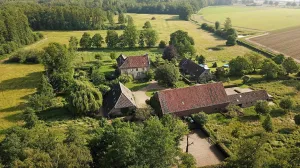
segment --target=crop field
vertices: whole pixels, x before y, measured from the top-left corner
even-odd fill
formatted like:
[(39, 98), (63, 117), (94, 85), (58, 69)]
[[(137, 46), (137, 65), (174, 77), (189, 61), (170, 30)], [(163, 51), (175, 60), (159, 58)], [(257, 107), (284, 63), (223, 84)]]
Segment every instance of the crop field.
[(292, 57), (300, 61), (300, 46), (299, 48), (300, 40), (300, 27), (296, 28), (279, 31), (275, 31), (263, 36), (254, 37), (249, 39), (250, 41), (255, 43), (259, 45), (262, 45), (268, 48)]
[(235, 6), (221, 6), (217, 7), (209, 7), (202, 9), (198, 14), (203, 15), (204, 19), (211, 22), (219, 21), (223, 24), (227, 17), (231, 18), (233, 26), (237, 26), (242, 27), (266, 31), (270, 31), (299, 26), (300, 26), (299, 17), (300, 19), (300, 9), (277, 8), (273, 7), (257, 7)]

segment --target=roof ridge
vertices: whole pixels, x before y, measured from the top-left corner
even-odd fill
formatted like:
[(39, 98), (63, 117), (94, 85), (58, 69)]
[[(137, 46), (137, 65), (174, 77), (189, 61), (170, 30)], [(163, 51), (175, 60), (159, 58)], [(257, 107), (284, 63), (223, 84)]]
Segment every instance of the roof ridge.
[(195, 85), (187, 87), (178, 88), (170, 89), (166, 89), (158, 92), (163, 92), (173, 90), (180, 90), (190, 88), (202, 86), (205, 86), (215, 84), (215, 85), (218, 84), (222, 84), (223, 88), (224, 87), (222, 83), (220, 82), (216, 82), (214, 83), (200, 84)]

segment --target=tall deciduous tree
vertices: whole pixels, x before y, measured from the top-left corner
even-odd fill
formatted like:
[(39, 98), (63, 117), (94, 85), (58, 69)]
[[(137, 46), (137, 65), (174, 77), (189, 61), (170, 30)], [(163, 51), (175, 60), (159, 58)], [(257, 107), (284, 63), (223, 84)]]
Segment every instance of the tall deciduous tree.
[(118, 46), (117, 45), (119, 41), (118, 33), (116, 31), (112, 30), (108, 30), (107, 33), (106, 40), (105, 38), (108, 47), (110, 48), (114, 48)]
[(299, 65), (295, 62), (293, 58), (289, 57), (283, 61), (282, 65), (288, 75), (291, 73), (297, 73), (299, 70)]
[(91, 48), (92, 42), (92, 40), (89, 33), (85, 32), (82, 36), (82, 38), (80, 40), (80, 46), (85, 49), (87, 49)]
[(96, 33), (92, 38), (92, 46), (96, 47), (97, 48), (101, 48), (102, 44), (104, 43), (103, 38), (99, 33)]
[(135, 26), (133, 25), (129, 25), (125, 28), (124, 33), (124, 40), (127, 45), (131, 48), (135, 47), (135, 46), (137, 42), (138, 37), (138, 33)]
[(118, 16), (118, 20), (119, 24), (124, 24), (125, 22), (125, 15), (124, 14), (120, 12)]
[(180, 73), (177, 67), (173, 64), (165, 63), (165, 64), (158, 67), (155, 72), (155, 79), (161, 84), (168, 86), (175, 86), (175, 83), (179, 80), (180, 74)]
[(79, 44), (78, 40), (75, 36), (71, 36), (69, 42), (69, 50), (72, 51), (76, 51), (78, 48), (78, 44)]
[(264, 61), (262, 66), (261, 73), (262, 74), (266, 77), (264, 78), (271, 79), (275, 79), (280, 75), (284, 74), (284, 72), (283, 68), (279, 65), (278, 65), (273, 61), (269, 59), (265, 59), (265, 61)]
[(224, 24), (224, 28), (226, 31), (231, 28), (232, 28), (231, 18), (230, 20), (230, 18), (226, 18), (226, 20)]
[(147, 20), (144, 24), (143, 29), (151, 29), (152, 27), (151, 23), (148, 21)]
[(151, 29), (147, 29), (143, 31), (144, 36), (146, 45), (148, 46), (146, 47), (151, 47), (155, 46), (155, 45), (158, 40), (158, 34), (155, 30)]
[(256, 71), (256, 70), (261, 68), (263, 63), (263, 57), (256, 53), (249, 53), (245, 55), (249, 60), (252, 68), (255, 73)]
[(232, 75), (241, 76), (247, 74), (250, 70), (251, 72), (251, 66), (248, 60), (244, 57), (239, 56), (236, 58), (232, 59), (229, 63), (229, 73)]
[(171, 61), (173, 59), (177, 59), (178, 55), (176, 48), (172, 45), (169, 45), (169, 46), (165, 48), (163, 54), (162, 58), (166, 60)]
[(192, 46), (196, 43), (194, 43), (194, 39), (188, 35), (188, 32), (185, 32), (181, 30), (178, 30), (170, 35), (170, 40), (169, 44), (174, 46), (176, 48), (179, 55), (179, 56), (183, 57), (186, 54), (194, 55), (196, 51), (195, 50), (194, 46)]

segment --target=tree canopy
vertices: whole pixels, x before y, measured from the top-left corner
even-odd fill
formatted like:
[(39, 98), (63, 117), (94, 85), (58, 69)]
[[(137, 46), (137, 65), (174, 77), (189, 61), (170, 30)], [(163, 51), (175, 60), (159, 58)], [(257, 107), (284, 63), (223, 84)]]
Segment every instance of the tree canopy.
[(165, 63), (164, 65), (160, 65), (155, 71), (155, 78), (160, 84), (168, 86), (175, 86), (175, 83), (179, 80), (180, 74), (180, 73), (177, 67), (173, 64), (169, 63)]

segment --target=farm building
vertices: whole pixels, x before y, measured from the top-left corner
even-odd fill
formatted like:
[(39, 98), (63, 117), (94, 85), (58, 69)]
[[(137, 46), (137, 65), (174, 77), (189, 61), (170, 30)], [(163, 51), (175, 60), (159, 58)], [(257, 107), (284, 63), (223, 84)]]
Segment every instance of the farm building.
[(151, 101), (155, 101), (158, 106), (154, 107), (159, 115), (169, 114), (173, 114), (180, 117), (185, 116), (189, 116), (189, 115), (203, 111), (207, 113), (219, 112), (225, 110), (229, 103), (229, 100), (222, 83), (212, 83), (210, 84), (198, 85), (184, 88), (172, 89), (162, 91), (155, 93), (155, 94)]
[(132, 92), (126, 87), (121, 83), (115, 85), (108, 93), (104, 95), (103, 108), (104, 106), (104, 116), (109, 117), (113, 117), (122, 116), (128, 111), (136, 109), (136, 105)]
[(115, 60), (117, 60), (118, 70), (119, 70), (121, 74), (132, 75), (134, 79), (140, 79), (145, 77), (145, 73), (149, 70), (150, 70), (150, 60), (148, 54), (147, 54), (143, 56), (131, 56), (127, 57), (123, 55), (121, 55)]
[(197, 64), (193, 61), (189, 59), (182, 59), (180, 63), (179, 64), (180, 70), (183, 74), (187, 74), (191, 76), (191, 79), (197, 81), (198, 83), (202, 81), (208, 82), (207, 81), (211, 80), (211, 78), (210, 69), (206, 66), (201, 66)]
[(267, 101), (271, 99), (271, 96), (264, 90), (259, 90), (255, 91), (251, 89), (244, 89), (236, 87), (234, 88), (230, 88), (226, 89), (226, 92), (227, 94), (231, 104), (237, 105), (244, 108), (247, 107), (249, 107), (255, 105), (256, 102), (260, 100), (265, 100)]

